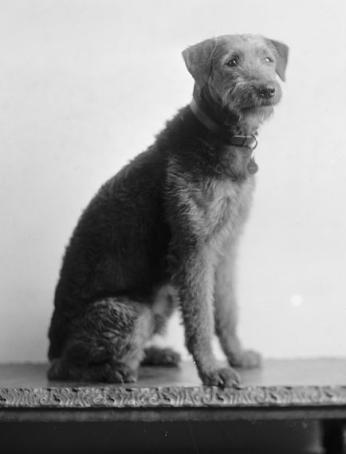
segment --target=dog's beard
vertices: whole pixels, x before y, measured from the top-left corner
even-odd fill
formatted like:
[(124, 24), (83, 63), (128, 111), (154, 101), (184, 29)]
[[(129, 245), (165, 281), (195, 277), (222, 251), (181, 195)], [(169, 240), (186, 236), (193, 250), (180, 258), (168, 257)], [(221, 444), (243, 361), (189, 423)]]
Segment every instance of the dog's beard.
[(240, 123), (245, 124), (249, 130), (257, 130), (260, 125), (265, 121), (273, 114), (274, 108), (273, 106), (259, 106), (261, 107), (256, 107), (248, 109), (241, 111), (240, 120), (239, 118)]
[(251, 129), (255, 129), (271, 116), (274, 110), (274, 106), (279, 102), (281, 96), (279, 90), (277, 96), (270, 100), (260, 98), (254, 89), (249, 85), (244, 83), (231, 88), (226, 92), (222, 99), (223, 109), (228, 111), (229, 115), (233, 118), (237, 118), (239, 123), (248, 123)]
[(263, 106), (258, 106), (247, 108), (240, 110), (240, 116), (244, 118), (247, 117), (257, 117), (260, 122), (262, 122), (269, 118), (272, 114), (274, 110), (274, 106), (272, 105), (265, 105)]
[(229, 130), (242, 130), (244, 134), (250, 134), (257, 130), (260, 125), (273, 113), (273, 105), (269, 105), (264, 100), (259, 98), (255, 90), (249, 84), (239, 83), (223, 91), (223, 95), (218, 94), (212, 87), (204, 87), (199, 93), (202, 106), (214, 120)]

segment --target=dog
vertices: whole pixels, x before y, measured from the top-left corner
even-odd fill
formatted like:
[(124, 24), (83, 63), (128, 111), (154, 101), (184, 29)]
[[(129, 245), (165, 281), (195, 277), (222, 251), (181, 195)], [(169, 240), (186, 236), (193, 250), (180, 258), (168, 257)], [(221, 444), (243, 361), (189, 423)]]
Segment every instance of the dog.
[[(180, 307), (185, 333), (186, 346), (193, 358), (202, 384), (223, 387), (239, 385), (239, 376), (234, 368), (259, 367), (261, 362), (261, 354), (243, 348), (237, 334), (237, 309), (234, 275), (238, 241), (249, 212), (258, 167), (253, 157), (259, 127), (270, 115), (282, 96), (278, 77), (284, 80), (288, 57), (288, 47), (283, 43), (257, 35), (225, 35), (203, 41), (184, 50), (182, 54), (187, 68), (194, 80), (193, 101), (178, 112), (157, 137), (155, 143), (134, 159), (103, 185), (82, 214), (66, 249), (55, 293), (54, 309), (49, 330), (49, 379), (126, 383), (136, 381), (140, 364), (176, 366), (180, 356), (173, 350), (146, 346), (155, 333), (164, 332), (167, 321), (176, 308)], [(221, 367), (214, 357), (211, 343), (215, 331), (228, 362), (228, 367)]]

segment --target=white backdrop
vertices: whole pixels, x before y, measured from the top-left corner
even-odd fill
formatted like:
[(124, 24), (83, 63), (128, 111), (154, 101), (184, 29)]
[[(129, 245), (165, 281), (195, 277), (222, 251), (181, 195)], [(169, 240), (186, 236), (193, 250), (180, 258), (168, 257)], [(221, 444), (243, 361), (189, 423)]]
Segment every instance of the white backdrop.
[[(0, 361), (44, 360), (47, 348), (46, 333), (52, 308), (52, 296), (64, 247), (82, 209), (101, 184), (131, 158), (149, 145), (166, 120), (191, 98), (192, 82), (180, 54), (183, 48), (207, 37), (227, 33), (252, 32), (281, 40), (290, 45), (291, 53), (282, 104), (260, 134), (256, 159), (260, 168), (254, 206), (243, 240), (239, 266), (239, 297), (241, 309), (241, 333), (245, 343), (259, 349), (267, 356), (286, 357), (301, 356), (346, 355), (346, 307), (345, 296), (346, 244), (346, 220), (344, 199), (346, 192), (346, 29), (345, 25), (346, 3), (341, 1), (223, 0), (146, 1), (66, 0), (0, 0)], [(177, 317), (169, 329), (168, 342), (183, 348), (182, 331)]]

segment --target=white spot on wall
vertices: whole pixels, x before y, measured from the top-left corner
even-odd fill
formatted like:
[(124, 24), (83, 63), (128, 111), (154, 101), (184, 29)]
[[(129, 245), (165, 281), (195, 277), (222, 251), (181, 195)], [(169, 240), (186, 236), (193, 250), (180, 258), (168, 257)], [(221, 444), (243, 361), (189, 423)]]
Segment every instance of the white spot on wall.
[(293, 307), (299, 307), (303, 305), (304, 299), (302, 295), (300, 294), (293, 294), (290, 299), (290, 302)]

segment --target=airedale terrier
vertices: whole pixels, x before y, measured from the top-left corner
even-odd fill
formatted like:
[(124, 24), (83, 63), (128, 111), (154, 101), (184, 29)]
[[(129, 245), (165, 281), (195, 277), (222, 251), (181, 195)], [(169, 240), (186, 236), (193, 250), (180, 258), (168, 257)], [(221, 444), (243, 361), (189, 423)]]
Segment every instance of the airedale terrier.
[[(177, 365), (180, 356), (171, 349), (145, 348), (154, 333), (163, 332), (167, 319), (178, 305), (181, 309), (187, 349), (193, 357), (201, 380), (205, 385), (232, 386), (240, 382), (234, 367), (256, 367), (260, 365), (260, 355), (254, 351), (243, 349), (236, 332), (237, 318), (234, 271), (238, 240), (249, 212), (257, 168), (253, 155), (258, 128), (270, 115), (282, 96), (277, 76), (284, 80), (289, 50), (285, 44), (256, 35), (226, 35), (204, 41), (183, 50), (183, 58), (195, 82), (192, 103), (179, 111), (158, 136), (154, 144), (138, 156), (104, 184), (82, 214), (66, 250), (55, 294), (55, 307), (49, 331), (49, 358), (51, 362), (48, 378), (86, 381), (135, 382), (140, 364)], [(215, 330), (230, 366), (219, 367), (212, 350), (212, 337)]]

